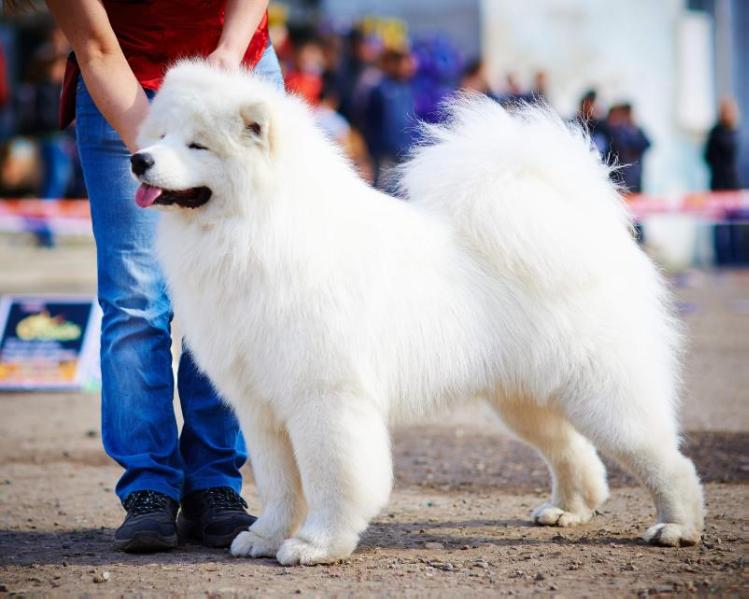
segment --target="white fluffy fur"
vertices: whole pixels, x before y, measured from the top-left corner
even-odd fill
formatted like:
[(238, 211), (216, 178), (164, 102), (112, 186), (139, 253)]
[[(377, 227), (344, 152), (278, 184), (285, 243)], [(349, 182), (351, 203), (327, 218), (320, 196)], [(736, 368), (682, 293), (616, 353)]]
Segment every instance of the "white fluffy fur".
[[(616, 457), (649, 488), (657, 506), (657, 523), (644, 534), (649, 541), (666, 545), (695, 544), (703, 527), (703, 495), (693, 464), (679, 452), (677, 425), (678, 335), (671, 317), (665, 287), (654, 267), (632, 239), (627, 212), (586, 137), (543, 109), (529, 108), (512, 115), (487, 98), (460, 99), (450, 106), (450, 123), (430, 128), (430, 139), (402, 169), (405, 202), (377, 192), (365, 184), (317, 128), (304, 103), (247, 74), (218, 72), (198, 62), (183, 62), (169, 72), (140, 135), (140, 147), (154, 155), (155, 165), (141, 180), (175, 190), (204, 184), (214, 192), (209, 204), (197, 209), (167, 209), (161, 220), (159, 250), (178, 317), (198, 362), (240, 416), (264, 509), (256, 523), (231, 545), (236, 556), (274, 556), (283, 564), (313, 564), (345, 558), (355, 549), (361, 532), (387, 502), (393, 481), (388, 422), (420, 415), (472, 397), (487, 399), (517, 436), (537, 448), (551, 468), (551, 499), (532, 513), (537, 524), (569, 526), (588, 521), (607, 496), (606, 474), (595, 447)], [(208, 146), (209, 150), (189, 150), (192, 141)], [(246, 128), (252, 122), (261, 125), (260, 134)]]

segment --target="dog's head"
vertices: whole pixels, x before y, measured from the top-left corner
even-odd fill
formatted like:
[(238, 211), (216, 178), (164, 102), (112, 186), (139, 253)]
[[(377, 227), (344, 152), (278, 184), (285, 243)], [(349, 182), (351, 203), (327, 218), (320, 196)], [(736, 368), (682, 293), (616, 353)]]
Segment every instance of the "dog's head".
[(156, 96), (138, 135), (138, 151), (131, 156), (132, 173), (141, 184), (136, 193), (136, 201), (140, 207), (159, 206), (182, 210), (231, 213), (242, 207), (233, 204), (238, 196), (250, 194), (258, 178), (267, 172), (271, 157), (273, 99), (280, 94), (270, 84), (242, 71), (226, 72), (212, 67), (201, 61), (183, 61), (168, 71), (161, 89)]

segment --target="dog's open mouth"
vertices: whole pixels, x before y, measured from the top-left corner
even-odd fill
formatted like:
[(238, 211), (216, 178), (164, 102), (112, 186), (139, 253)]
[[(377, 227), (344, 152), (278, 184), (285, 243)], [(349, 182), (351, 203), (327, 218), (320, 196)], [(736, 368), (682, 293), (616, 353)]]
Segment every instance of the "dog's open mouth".
[(138, 206), (145, 208), (155, 204), (160, 205), (175, 205), (186, 208), (197, 208), (207, 203), (211, 197), (212, 193), (210, 189), (206, 187), (198, 187), (181, 190), (168, 190), (142, 183), (136, 192), (135, 199)]

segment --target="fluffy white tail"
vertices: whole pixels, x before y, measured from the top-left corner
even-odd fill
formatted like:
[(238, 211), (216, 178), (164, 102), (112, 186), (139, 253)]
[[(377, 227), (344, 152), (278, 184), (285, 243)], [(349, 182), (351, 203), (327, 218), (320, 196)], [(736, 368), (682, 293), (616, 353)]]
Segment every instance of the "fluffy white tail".
[[(597, 252), (613, 243), (632, 243), (630, 220), (617, 189), (609, 180), (610, 167), (604, 165), (583, 129), (564, 122), (548, 108), (522, 106), (510, 113), (488, 97), (461, 96), (447, 105), (448, 119), (443, 125), (424, 125), (425, 141), (401, 169), (401, 189), (407, 199), (429, 211), (443, 214), (452, 220), (466, 240), (491, 259), (502, 259), (504, 265), (527, 271), (534, 279), (554, 277), (555, 256), (560, 252)], [(533, 256), (528, 256), (528, 248), (533, 248)]]

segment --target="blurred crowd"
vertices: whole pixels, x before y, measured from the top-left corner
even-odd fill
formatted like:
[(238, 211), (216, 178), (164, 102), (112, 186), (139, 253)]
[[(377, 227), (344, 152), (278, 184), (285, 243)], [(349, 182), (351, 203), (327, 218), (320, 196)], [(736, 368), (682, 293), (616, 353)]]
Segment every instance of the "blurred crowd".
[(85, 195), (72, 129), (61, 131), (58, 125), (59, 96), (67, 58), (71, 48), (61, 31), (45, 20), (40, 24), (24, 30), (17, 40), (12, 54), (6, 50), (0, 37), (0, 197), (39, 197), (44, 198), (81, 197)]
[[(439, 103), (457, 90), (486, 94), (504, 105), (548, 102), (549, 75), (543, 70), (533, 74), (531, 86), (524, 88), (514, 73), (506, 74), (501, 89), (491, 89), (484, 63), (479, 59), (468, 60), (448, 38), (439, 34), (409, 40), (404, 25), (391, 20), (369, 19), (344, 32), (326, 28), (294, 27), (282, 22), (272, 23), (271, 34), (281, 62), (287, 89), (303, 97), (312, 106), (320, 127), (343, 148), (363, 177), (378, 187), (391, 191), (387, 172), (406, 156), (418, 137), (417, 119), (435, 123), (440, 117)], [(46, 21), (42, 26), (25, 32), (10, 64), (0, 35), (0, 197), (83, 197), (85, 193), (71, 129), (61, 132), (57, 126), (58, 98), (69, 46), (61, 32)], [(618, 165), (611, 175), (624, 191), (635, 193), (642, 191), (643, 159), (652, 142), (639, 124), (633, 104), (625, 101), (604, 108), (595, 88), (582, 95), (577, 113), (569, 118), (586, 126), (597, 149), (609, 163)], [(706, 142), (705, 159), (711, 171), (711, 189), (738, 189), (738, 114), (735, 103), (727, 99), (721, 103), (718, 118)]]
[[(448, 38), (438, 35), (410, 40), (404, 35), (393, 35), (376, 22), (366, 21), (343, 33), (322, 32), (318, 29), (284, 29), (274, 38), (284, 69), (287, 88), (303, 96), (315, 108), (320, 126), (344, 147), (363, 176), (379, 187), (389, 189), (387, 171), (404, 158), (418, 137), (417, 119), (433, 123), (440, 119), (440, 103), (457, 90), (486, 94), (506, 106), (528, 103), (548, 103), (549, 74), (542, 70), (533, 74), (530, 86), (524, 89), (515, 73), (507, 73), (501, 89), (492, 89), (484, 62), (478, 58), (466, 60)], [(611, 176), (625, 193), (642, 192), (643, 159), (652, 142), (638, 122), (632, 102), (616, 102), (604, 109), (596, 89), (589, 89), (581, 97), (577, 113), (570, 118), (586, 127), (596, 148), (608, 163), (616, 166)], [(705, 159), (711, 173), (711, 190), (738, 189), (738, 112), (733, 101), (726, 99), (721, 102), (717, 121), (706, 140)]]

